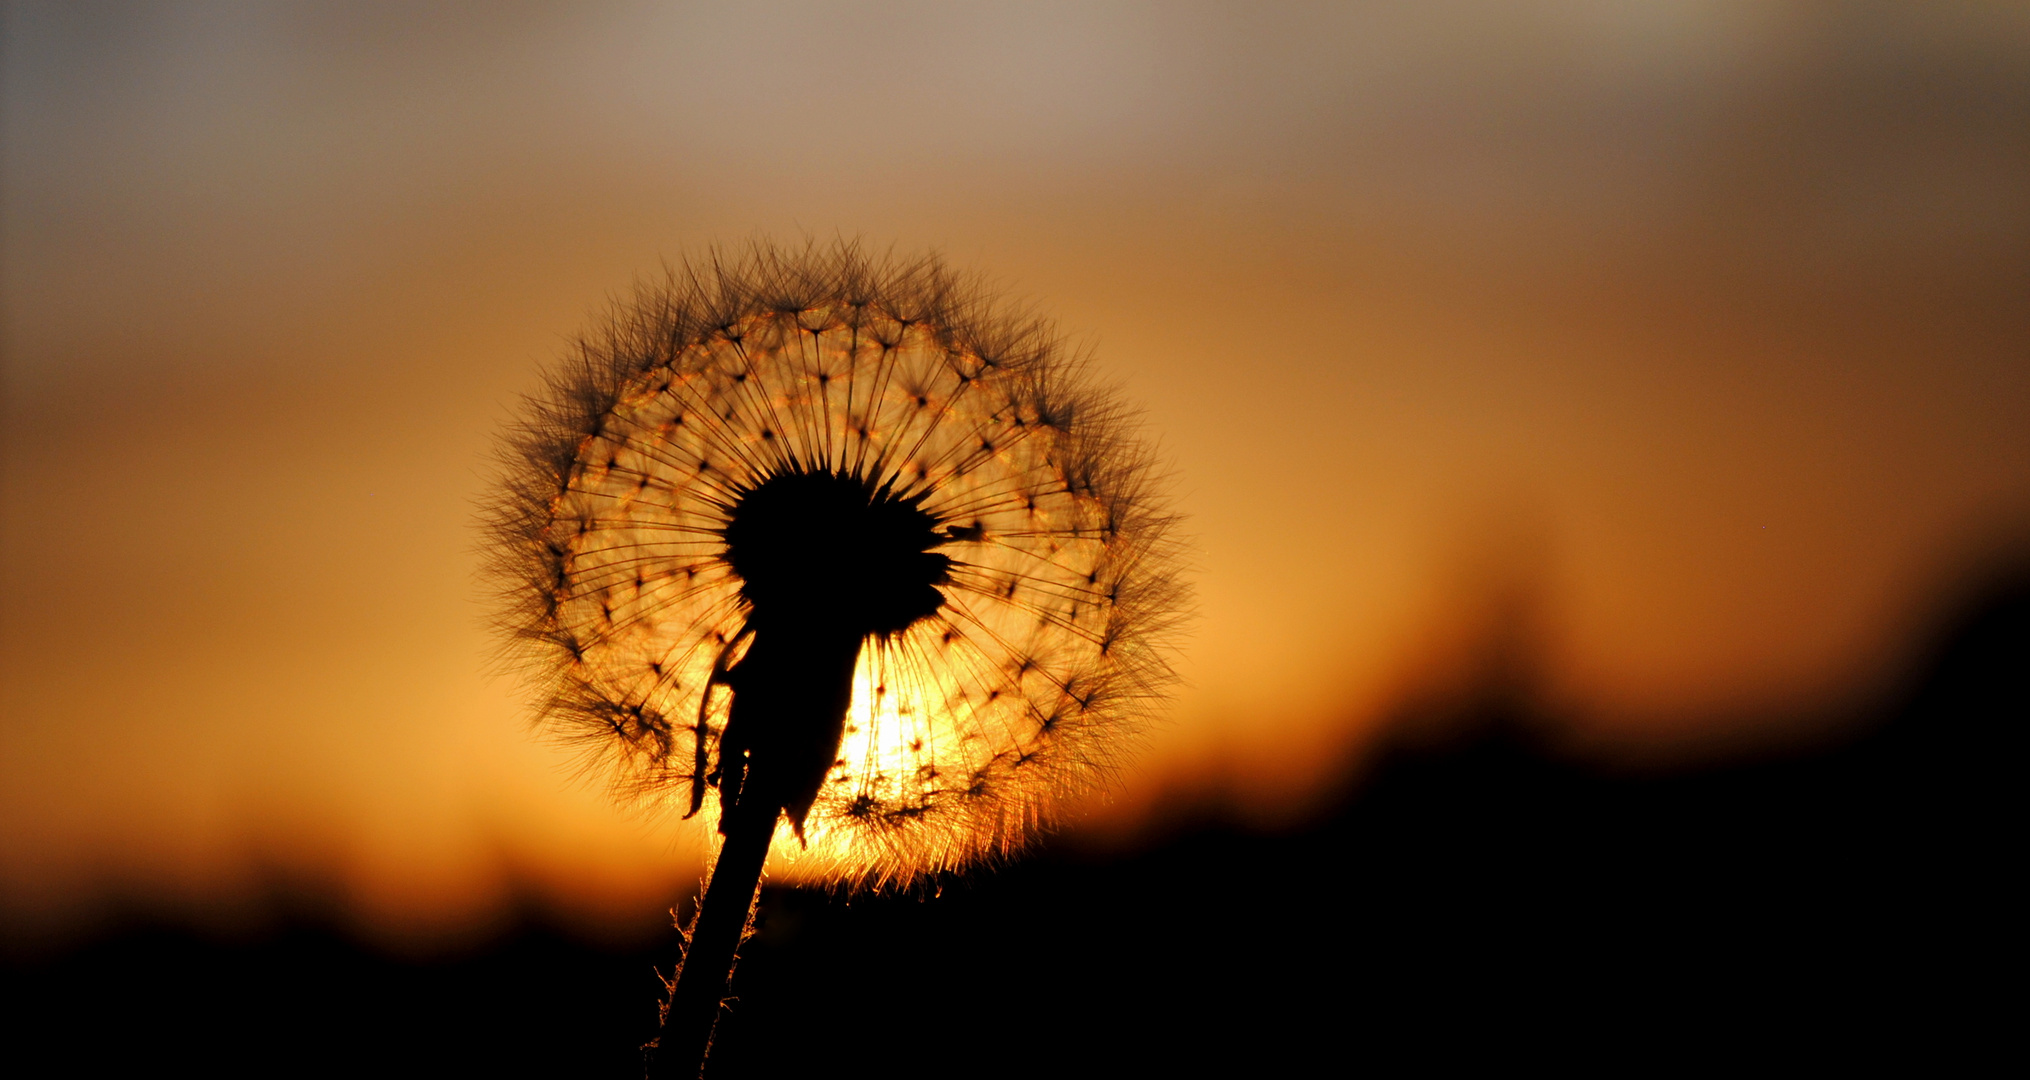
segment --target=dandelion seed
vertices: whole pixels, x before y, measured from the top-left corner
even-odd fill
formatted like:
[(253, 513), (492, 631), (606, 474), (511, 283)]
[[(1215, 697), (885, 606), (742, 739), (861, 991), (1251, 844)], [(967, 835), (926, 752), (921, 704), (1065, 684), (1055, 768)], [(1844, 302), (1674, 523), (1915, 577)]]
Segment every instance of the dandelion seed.
[(760, 243), (738, 257), (721, 252), (616, 306), (506, 444), (507, 475), (488, 518), (515, 653), (540, 680), (542, 723), (577, 742), (628, 798), (698, 814), (727, 836), (685, 968), (699, 962), (713, 903), (738, 848), (756, 876), (772, 843), (801, 877), (862, 888), (901, 884), (1023, 845), (1064, 797), (1101, 781), (1169, 680), (1163, 653), (1181, 610), (1170, 525), (1144, 452), (1046, 322), (998, 304), (931, 258), (905, 262), (870, 260), (853, 244), (787, 250)]

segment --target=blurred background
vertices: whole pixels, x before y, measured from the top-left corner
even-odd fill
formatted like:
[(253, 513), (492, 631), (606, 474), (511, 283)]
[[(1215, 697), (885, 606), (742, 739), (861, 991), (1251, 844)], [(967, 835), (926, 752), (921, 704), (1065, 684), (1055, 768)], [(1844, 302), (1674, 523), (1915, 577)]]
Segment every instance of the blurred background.
[[(719, 242), (845, 236), (904, 252), (933, 248), (1051, 313), (1145, 411), (1188, 519), (1200, 619), (1177, 660), (1186, 685), (1130, 773), (1037, 862), (1008, 870), (1002, 899), (912, 904), (984, 928), (1038, 889), (1075, 905), (1108, 859), (1137, 859), (1140, 904), (1252, 875), (1363, 886), (1343, 826), (1416, 853), (1431, 822), (1519, 814), (1575, 841), (1567, 871), (1655, 839), (1627, 821), (1631, 798), (1680, 823), (1722, 804), (1758, 843), (1835, 768), (1849, 797), (1899, 787), (1884, 731), (1909, 732), (1954, 640), (2020, 670), (2021, 617), (2002, 615), (2030, 531), (2030, 5), (1580, 1), (1531, 4), (5, 4), (0, 50), (0, 942), (26, 971), (104, 971), (145, 931), (171, 965), (309, 963), (272, 943), (310, 940), (372, 970), (495, 979), (515, 948), (625, 967), (634, 1001), (673, 904), (696, 882), (700, 844), (671, 821), (628, 817), (529, 729), (515, 680), (492, 673), (473, 522), (495, 434), (574, 333), (634, 280)], [(812, 927), (849, 917), (833, 901), (784, 893)]]

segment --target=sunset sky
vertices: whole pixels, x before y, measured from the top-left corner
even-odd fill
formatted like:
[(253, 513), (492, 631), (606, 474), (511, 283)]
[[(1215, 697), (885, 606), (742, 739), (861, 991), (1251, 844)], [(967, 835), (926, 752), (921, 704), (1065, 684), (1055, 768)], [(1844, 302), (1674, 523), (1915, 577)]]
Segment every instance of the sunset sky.
[(482, 930), (512, 884), (587, 915), (654, 910), (695, 879), (697, 843), (672, 821), (628, 816), (530, 730), (517, 683), (494, 672), (474, 523), (495, 436), (567, 341), (632, 281), (720, 242), (845, 236), (904, 252), (934, 249), (1051, 314), (1144, 411), (1186, 517), (1199, 619), (1176, 660), (1186, 685), (1113, 799), (1089, 807), (1088, 828), (1129, 832), (1179, 799), (1232, 798), (1239, 813), (1275, 821), (1410, 702), (1462, 691), (1512, 664), (1581, 754), (1650, 761), (1746, 752), (1880, 693), (1969, 570), (2023, 549), (2030, 532), (2030, 6), (1591, 2), (1280, 5), (1102, 4), (129, 5), (7, 4), (0, 30), (0, 485), (0, 934), (38, 934), (122, 905), (230, 923), (279, 875), (329, 884), (377, 931), (405, 941)]

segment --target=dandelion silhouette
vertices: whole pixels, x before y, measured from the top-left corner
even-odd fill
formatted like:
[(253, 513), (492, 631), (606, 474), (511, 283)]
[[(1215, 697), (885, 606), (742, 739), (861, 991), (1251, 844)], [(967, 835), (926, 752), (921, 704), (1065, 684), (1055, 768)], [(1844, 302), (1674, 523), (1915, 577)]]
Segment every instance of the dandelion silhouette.
[(1094, 387), (1047, 322), (995, 301), (934, 259), (871, 260), (853, 243), (785, 249), (759, 242), (740, 254), (718, 253), (617, 304), (507, 441), (507, 479), (488, 516), (511, 640), (541, 681), (544, 725), (580, 743), (626, 797), (700, 816), (725, 836), (666, 1007), (655, 1074), (683, 1075), (701, 1064), (771, 846), (803, 878), (856, 888), (899, 884), (1014, 850), (1032, 838), (1064, 795), (1089, 787), (1115, 765), (1170, 675), (1162, 652), (1181, 610), (1169, 526), (1147, 455), (1117, 402)]

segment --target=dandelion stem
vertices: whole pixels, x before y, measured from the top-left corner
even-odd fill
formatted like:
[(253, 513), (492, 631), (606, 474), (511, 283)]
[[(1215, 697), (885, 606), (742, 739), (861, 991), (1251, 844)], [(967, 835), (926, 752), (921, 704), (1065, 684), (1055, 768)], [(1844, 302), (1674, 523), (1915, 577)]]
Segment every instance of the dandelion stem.
[(752, 913), (775, 826), (775, 812), (759, 813), (736, 813), (727, 824), (726, 835), (692, 929), (684, 960), (665, 1007), (663, 1028), (651, 1059), (649, 1080), (689, 1080), (701, 1076), (720, 1009), (731, 978), (737, 954)]

